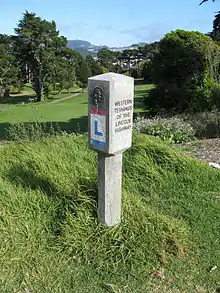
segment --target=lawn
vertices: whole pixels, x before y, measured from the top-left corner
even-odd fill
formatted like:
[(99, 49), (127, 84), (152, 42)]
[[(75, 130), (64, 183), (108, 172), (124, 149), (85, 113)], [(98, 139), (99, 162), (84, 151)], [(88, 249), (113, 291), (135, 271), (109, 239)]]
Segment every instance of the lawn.
[(152, 88), (153, 90), (154, 85), (152, 84), (146, 84), (142, 82), (139, 81), (139, 84), (136, 84), (135, 87), (134, 96), (135, 94), (134, 112), (137, 113), (146, 113), (146, 109), (144, 104), (144, 100), (147, 96), (149, 93)]
[[(22, 105), (18, 104), (0, 104), (0, 138), (5, 138), (6, 134), (6, 130), (10, 123), (24, 122), (43, 122), (49, 124), (54, 123), (59, 123), (60, 128), (64, 130), (74, 130), (82, 132), (87, 131), (87, 120), (88, 102), (87, 104), (88, 97), (88, 93), (81, 93), (68, 100), (61, 101), (55, 104), (37, 103), (30, 103)], [(143, 100), (144, 98), (152, 87), (152, 85), (143, 84), (139, 84), (135, 86), (135, 97), (134, 112), (137, 113), (146, 111), (144, 108)], [(61, 97), (71, 96), (71, 94), (65, 94), (65, 93), (58, 96)]]

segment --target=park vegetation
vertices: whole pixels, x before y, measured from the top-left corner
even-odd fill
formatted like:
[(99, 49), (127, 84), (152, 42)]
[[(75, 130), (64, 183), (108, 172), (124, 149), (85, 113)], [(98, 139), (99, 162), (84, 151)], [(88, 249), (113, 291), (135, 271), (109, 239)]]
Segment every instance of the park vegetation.
[[(6, 99), (12, 91), (19, 91), (27, 83), (31, 83), (39, 104), (11, 107), (13, 112), (0, 112), (1, 125), (7, 124), (7, 137), (11, 142), (0, 147), (0, 266), (1, 270), (0, 287), (2, 293), (10, 292), (81, 293), (92, 292), (135, 293), (150, 292), (173, 293), (194, 292), (199, 293), (220, 292), (219, 284), (220, 274), (219, 234), (220, 228), (220, 172), (206, 164), (183, 154), (181, 150), (170, 144), (186, 141), (205, 136), (210, 125), (214, 125), (213, 135), (219, 135), (220, 123), (220, 59), (219, 36), (219, 12), (215, 17), (213, 31), (205, 35), (199, 32), (190, 32), (179, 30), (169, 33), (160, 41), (140, 47), (134, 44), (130, 50), (115, 53), (106, 48), (100, 50), (96, 59), (88, 55), (84, 58), (77, 52), (67, 48), (65, 37), (59, 35), (54, 21), (50, 22), (26, 11), (16, 27), (14, 36), (0, 35), (0, 98)], [(97, 214), (97, 154), (88, 148), (87, 136), (78, 131), (73, 135), (74, 112), (80, 120), (84, 119), (87, 126), (87, 92), (64, 103), (60, 112), (60, 104), (50, 105), (40, 103), (54, 90), (70, 89), (74, 84), (86, 89), (88, 77), (110, 71), (135, 77), (140, 87), (135, 89), (137, 95), (144, 96), (145, 112), (143, 117), (138, 116), (134, 123), (133, 142), (132, 148), (126, 151), (123, 160), (122, 222), (111, 229), (99, 224)], [(60, 129), (61, 125), (34, 120), (36, 108), (46, 118), (51, 111), (67, 129)], [(25, 123), (13, 123), (16, 119)], [(150, 94), (146, 96), (146, 86)]]
[(25, 84), (31, 82), (38, 101), (43, 101), (48, 95), (50, 90), (56, 90), (69, 89), (76, 83), (81, 87), (85, 87), (88, 78), (93, 74), (99, 74), (103, 73), (103, 69), (91, 58), (86, 60), (77, 52), (67, 47), (67, 41), (65, 37), (59, 36), (59, 32), (54, 21), (50, 22), (39, 17), (34, 13), (30, 13), (26, 10), (15, 31), (15, 35), (11, 36), (0, 34), (0, 97), (4, 97), (8, 95), (10, 91), (15, 88), (18, 90)]
[(60, 36), (54, 21), (49, 22), (32, 13), (26, 11), (18, 23), (14, 36), (0, 35), (0, 97), (7, 97), (11, 90), (21, 90), (24, 84), (31, 82), (37, 101), (42, 101), (49, 96), (50, 91), (55, 90), (61, 91), (64, 89), (68, 90), (76, 84), (80, 87), (86, 88), (88, 77), (110, 71), (131, 76), (135, 78), (141, 78), (148, 83), (154, 83), (155, 87), (144, 103), (153, 115), (163, 108), (167, 111), (183, 112), (190, 109), (198, 111), (209, 110), (220, 105), (219, 101), (220, 59), (219, 33), (220, 29), (220, 12), (217, 13), (213, 22), (213, 30), (205, 35), (198, 32), (188, 32), (181, 30), (169, 33), (160, 41), (145, 45), (141, 47), (135, 44), (129, 49), (122, 51), (114, 51), (104, 48), (99, 51), (96, 59), (89, 55), (84, 58), (77, 52), (67, 47), (67, 41), (64, 36)]

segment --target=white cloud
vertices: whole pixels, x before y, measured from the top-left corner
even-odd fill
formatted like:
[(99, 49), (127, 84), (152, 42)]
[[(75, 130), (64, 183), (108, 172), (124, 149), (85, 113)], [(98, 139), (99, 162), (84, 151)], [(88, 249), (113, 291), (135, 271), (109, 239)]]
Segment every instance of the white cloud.
[(132, 36), (134, 38), (140, 41), (151, 42), (156, 41), (162, 38), (165, 34), (171, 30), (167, 24), (163, 23), (154, 23), (144, 26), (138, 26), (133, 28), (121, 30), (121, 34), (128, 34)]

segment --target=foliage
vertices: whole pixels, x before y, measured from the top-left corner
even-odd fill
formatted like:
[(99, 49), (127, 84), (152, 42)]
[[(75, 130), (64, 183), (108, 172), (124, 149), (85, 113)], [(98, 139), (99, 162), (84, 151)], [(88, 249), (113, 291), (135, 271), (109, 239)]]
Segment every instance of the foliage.
[[(204, 3), (210, 1), (208, 0), (204, 0), (199, 4), (202, 5)], [(212, 2), (215, 2), (215, 0), (212, 0)]]
[(215, 109), (216, 110), (202, 112), (191, 114), (186, 114), (182, 115), (182, 118), (193, 127), (196, 137), (201, 139), (202, 138), (211, 138), (220, 137), (220, 113), (219, 111)]
[[(180, 151), (147, 135), (135, 134), (132, 148), (123, 155), (122, 223), (110, 229), (98, 224), (97, 215), (97, 154), (88, 149), (86, 136), (57, 137), (28, 143), (12, 144), (0, 149), (1, 162), (0, 167), (0, 209), (1, 213), (0, 230), (0, 259), (1, 277), (0, 282), (1, 292), (57, 292), (81, 293), (90, 292), (105, 293), (104, 283), (113, 284), (123, 293), (128, 292), (142, 293), (147, 292), (175, 293), (180, 292), (214, 292), (219, 281), (219, 270), (210, 271), (219, 261), (219, 230), (220, 216), (219, 205), (220, 173), (204, 164), (182, 155)], [(157, 274), (158, 270), (161, 274), (161, 280)]]
[(50, 73), (48, 73), (50, 77), (50, 82), (53, 86), (55, 89), (55, 87), (58, 88), (54, 85), (58, 85), (59, 91), (60, 92), (64, 89), (68, 89), (68, 90), (73, 86), (76, 79), (75, 71), (74, 67), (69, 60), (60, 56), (56, 56), (53, 61), (54, 63), (53, 65)]
[(146, 46), (140, 47), (138, 49), (138, 54), (136, 54), (137, 58), (139, 55), (141, 59), (142, 58), (147, 61), (150, 61), (159, 50), (159, 42), (154, 42), (152, 43), (144, 45)]
[(56, 29), (56, 25), (54, 21), (50, 22), (37, 17), (34, 13), (30, 13), (26, 11), (23, 16), (23, 18), (19, 21), (18, 26), (15, 30), (17, 36), (15, 44), (15, 50), (16, 56), (20, 62), (20, 64), (23, 64), (23, 71), (24, 77), (29, 69), (33, 77), (34, 89), (36, 92), (38, 100), (43, 100), (43, 82), (45, 82), (51, 69), (55, 55), (62, 51), (62, 48), (66, 46), (66, 39), (63, 37), (59, 37), (59, 33)]
[(55, 136), (60, 133), (63, 133), (60, 129), (58, 124), (54, 125), (50, 124), (49, 126), (47, 123), (31, 122), (33, 123), (28, 122), (30, 123), (14, 123), (10, 125), (7, 129), (7, 138), (11, 141), (15, 141), (19, 142), (24, 141), (32, 141), (39, 140), (46, 137), (51, 136)]
[(8, 94), (10, 89), (10, 87), (15, 86), (13, 87), (19, 86), (20, 70), (15, 58), (10, 51), (10, 47), (6, 44), (2, 44), (0, 41), (0, 98)]
[(87, 55), (85, 59), (87, 64), (91, 71), (91, 75), (94, 76), (99, 75), (103, 73), (102, 67), (95, 61), (91, 55)]
[(109, 71), (106, 67), (102, 66), (101, 67), (103, 75), (104, 73), (108, 73)]
[(152, 83), (153, 79), (152, 81), (152, 62), (150, 61), (146, 61), (143, 66), (141, 73), (141, 77), (144, 78), (145, 81), (149, 83)]
[(112, 65), (113, 61), (113, 52), (106, 48), (104, 48), (100, 50), (97, 55), (98, 61), (101, 66), (105, 67), (110, 71), (112, 71), (113, 67)]
[(218, 11), (218, 12), (215, 16), (215, 18), (213, 22), (213, 28), (212, 32), (208, 33), (208, 36), (212, 38), (212, 40), (213, 40), (219, 44), (220, 44), (220, 11)]
[(219, 82), (220, 70), (220, 48), (211, 40), (206, 36), (198, 32), (189, 32), (181, 30), (177, 30), (177, 31), (169, 33), (160, 41), (160, 49), (158, 53), (154, 55), (152, 62), (152, 71), (153, 79), (157, 86), (148, 99), (149, 107), (156, 109), (157, 108), (172, 109), (179, 112), (183, 112), (187, 109), (196, 110), (203, 110), (213, 106), (210, 102), (210, 98), (212, 87), (209, 86), (213, 83)]
[(195, 138), (195, 133), (193, 127), (182, 119), (178, 117), (164, 118), (160, 118), (147, 119), (138, 117), (135, 121), (134, 124), (134, 128), (139, 132), (149, 134), (172, 143), (180, 143), (189, 141)]
[(73, 70), (76, 76), (76, 80), (80, 81), (80, 67), (83, 60), (83, 57), (77, 52), (69, 48), (65, 47), (61, 53), (61, 56), (65, 57), (68, 60), (69, 64)]
[(81, 62), (80, 71), (80, 80), (82, 84), (83, 89), (84, 88), (86, 87), (88, 82), (88, 78), (92, 76), (92, 73), (86, 61), (87, 60), (83, 60), (82, 64)]

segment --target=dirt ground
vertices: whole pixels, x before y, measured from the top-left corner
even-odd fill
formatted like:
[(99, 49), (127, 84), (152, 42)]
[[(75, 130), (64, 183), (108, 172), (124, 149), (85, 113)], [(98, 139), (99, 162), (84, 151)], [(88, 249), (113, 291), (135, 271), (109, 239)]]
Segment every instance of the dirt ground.
[(209, 163), (210, 162), (216, 163), (220, 164), (220, 138), (215, 138), (217, 139), (207, 139), (196, 141), (186, 143), (182, 145), (183, 151), (187, 154), (193, 156), (198, 159)]

